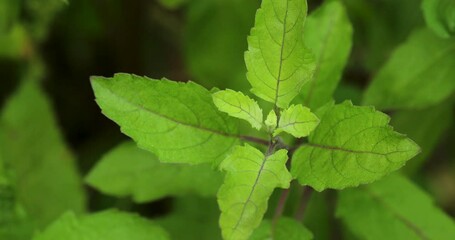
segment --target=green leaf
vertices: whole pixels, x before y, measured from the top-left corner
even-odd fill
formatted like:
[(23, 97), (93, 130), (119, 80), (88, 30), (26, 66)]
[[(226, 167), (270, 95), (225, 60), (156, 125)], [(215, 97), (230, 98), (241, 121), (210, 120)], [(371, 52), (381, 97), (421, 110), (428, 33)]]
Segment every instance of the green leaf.
[(277, 126), (277, 116), (274, 110), (271, 110), (267, 116), (266, 121), (265, 119), (265, 124), (268, 132), (273, 132)]
[(19, 15), (21, 2), (16, 0), (3, 0), (1, 1), (0, 2), (0, 34), (3, 35), (8, 33), (16, 21)]
[(11, 180), (19, 204), (24, 208), (31, 220), (36, 223), (38, 227), (43, 227), (67, 210), (72, 210), (78, 213), (85, 211), (85, 195), (82, 187), (82, 183), (75, 164), (75, 160), (65, 143), (60, 133), (48, 99), (35, 81), (24, 81), (20, 88), (7, 103), (0, 117), (0, 153), (6, 165), (12, 172)]
[(172, 213), (156, 221), (167, 230), (171, 236), (171, 239), (181, 240), (212, 240), (221, 239), (221, 232), (217, 222), (220, 214), (215, 198), (203, 198), (191, 196), (186, 196), (184, 197), (173, 199)]
[(366, 92), (364, 98), (364, 104), (370, 105), (374, 105), (381, 109), (416, 108), (424, 108), (438, 103), (450, 96), (455, 89), (455, 82), (452, 78), (455, 74), (455, 57), (455, 42), (451, 40), (442, 39), (434, 35), (435, 34), (427, 29), (422, 29), (413, 33), (406, 42), (397, 48), (389, 60), (378, 73), (371, 83)]
[(170, 9), (175, 9), (179, 7), (188, 1), (189, 0), (159, 0), (160, 3), (164, 6)]
[(385, 175), (402, 167), (405, 163), (419, 152), (419, 147), (411, 140), (396, 132), (388, 125), (390, 118), (385, 114), (377, 111), (371, 107), (363, 107), (353, 106), (351, 102), (346, 101), (327, 110), (318, 126), (309, 136), (309, 143), (302, 146), (294, 153), (291, 168), (291, 173), (303, 185), (308, 185), (319, 191), (329, 188), (334, 189), (340, 189), (357, 186), (361, 184), (369, 183), (379, 179)]
[(444, 38), (448, 38), (455, 35), (455, 1), (451, 0), (422, 0), (422, 8), (426, 22), (429, 28), (430, 28), (439, 36)]
[(129, 136), (137, 142), (138, 146), (156, 154), (160, 161), (167, 162), (197, 164), (207, 162), (219, 163), (238, 141), (236, 122), (219, 112), (213, 103), (210, 92), (202, 87), (192, 82), (186, 83), (180, 83), (167, 80), (155, 80), (128, 74), (117, 74), (112, 78), (92, 77), (92, 84), (98, 104), (105, 115), (120, 125), (122, 132)]
[(248, 50), (245, 54), (245, 60), (248, 71), (247, 76), (248, 80), (253, 87), (251, 91), (259, 97), (281, 108), (286, 108), (293, 99), (299, 93), (301, 88), (312, 76), (315, 66), (314, 61), (314, 57), (304, 45), (302, 33), (307, 12), (307, 4), (306, 0), (263, 0), (260, 8), (256, 14), (255, 24), (248, 39)]
[(254, 14), (259, 5), (259, 1), (232, 0), (197, 0), (191, 2), (187, 5), (184, 34), (184, 42), (185, 64), (188, 68), (189, 73), (192, 79), (201, 84), (210, 87), (229, 88), (237, 90), (246, 90), (250, 87), (246, 78), (246, 69), (243, 58), (247, 43), (246, 39), (250, 29), (254, 22)]
[(111, 210), (82, 217), (77, 217), (74, 213), (70, 212), (66, 213), (57, 220), (44, 231), (33, 238), (33, 240), (82, 240), (102, 240), (106, 239), (113, 240), (123, 240), (127, 239), (136, 240), (165, 240), (170, 239), (167, 233), (159, 226), (152, 222), (133, 214), (118, 212), (120, 211)]
[(407, 163), (404, 169), (407, 173), (414, 174), (421, 169), (426, 160), (430, 160), (431, 154), (435, 149), (443, 136), (454, 122), (453, 113), (453, 106), (450, 100), (442, 104), (427, 109), (419, 110), (402, 110), (395, 113), (392, 119), (392, 124), (398, 131), (407, 133), (407, 135), (415, 141), (422, 149), (422, 153), (417, 156), (411, 161)]
[(311, 81), (303, 87), (299, 97), (300, 102), (312, 109), (316, 109), (330, 101), (335, 90), (340, 80), (345, 66), (348, 59), (352, 44), (352, 36), (353, 30), (345, 9), (341, 1), (326, 1), (322, 6), (310, 14), (305, 24), (304, 35), (305, 42), (315, 55), (316, 61), (316, 68)]
[(280, 150), (269, 156), (266, 156), (258, 150), (246, 144), (245, 146), (237, 146), (231, 154), (220, 165), (221, 170), (226, 172), (225, 180), (218, 193), (218, 202), (222, 213), (220, 219), (220, 224), (224, 239), (232, 239), (239, 240), (248, 238), (256, 227), (258, 227), (267, 208), (267, 202), (273, 191), (276, 187), (285, 188), (289, 188), (290, 182), (292, 178), (285, 165), (288, 158), (286, 150)]
[(249, 122), (256, 129), (260, 130), (262, 126), (263, 116), (262, 110), (259, 106), (257, 102), (249, 97), (240, 92), (237, 92), (229, 89), (227, 90), (219, 91), (212, 94), (213, 101), (219, 110), (228, 114), (231, 116), (245, 120)]
[(278, 240), (309, 240), (313, 239), (312, 233), (300, 223), (293, 219), (285, 217), (282, 217), (277, 221), (276, 226), (272, 226), (272, 221), (268, 220), (264, 220), (261, 224), (259, 228), (257, 228), (249, 240), (271, 240), (269, 239)]
[(394, 174), (382, 180), (370, 185), (355, 189), (351, 189), (340, 192), (337, 209), (337, 216), (341, 218), (348, 228), (360, 239), (376, 240), (391, 239), (455, 239), (455, 224), (451, 218), (435, 206), (432, 199), (410, 181), (400, 175)]
[(27, 240), (31, 238), (33, 227), (30, 221), (28, 221), (26, 214), (24, 210), (17, 201), (15, 192), (13, 188), (10, 183), (9, 177), (0, 156), (0, 223), (0, 239), (15, 240)]
[(318, 117), (310, 111), (310, 109), (299, 104), (300, 105), (291, 105), (289, 108), (282, 111), (278, 127), (274, 133), (276, 135), (284, 131), (298, 138), (308, 136), (316, 127), (319, 123)]
[(132, 195), (135, 202), (144, 202), (156, 200), (168, 196), (178, 196), (190, 193), (195, 193), (205, 196), (214, 196), (222, 182), (222, 176), (219, 172), (215, 172), (209, 165), (203, 164), (194, 166), (183, 164), (162, 163), (152, 154), (144, 150), (138, 148), (134, 142), (125, 142), (106, 154), (91, 171), (85, 180), (91, 185), (104, 193), (121, 197)]

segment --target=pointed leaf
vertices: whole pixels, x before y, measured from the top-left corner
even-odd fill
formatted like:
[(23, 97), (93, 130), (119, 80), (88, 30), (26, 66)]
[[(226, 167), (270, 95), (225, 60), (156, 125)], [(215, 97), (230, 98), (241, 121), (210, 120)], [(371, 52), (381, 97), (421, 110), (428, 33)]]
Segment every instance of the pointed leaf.
[(283, 131), (288, 133), (298, 138), (308, 136), (316, 127), (319, 123), (318, 117), (310, 111), (310, 109), (299, 104), (300, 105), (292, 105), (281, 113), (280, 121), (278, 127), (274, 133), (276, 135)]
[(206, 162), (218, 162), (222, 160), (227, 152), (237, 143), (237, 129), (236, 122), (231, 120), (224, 114), (218, 111), (212, 101), (209, 91), (194, 83), (179, 83), (167, 80), (155, 80), (128, 74), (117, 74), (112, 78), (92, 77), (92, 84), (98, 104), (105, 115), (120, 125), (122, 131), (136, 141), (139, 147), (150, 151), (156, 154), (160, 161), (196, 164)]
[(248, 50), (245, 55), (245, 60), (248, 71), (247, 76), (248, 80), (253, 87), (251, 91), (260, 98), (273, 103), (280, 108), (286, 108), (293, 99), (299, 93), (301, 88), (312, 76), (314, 69), (314, 57), (304, 45), (302, 32), (307, 12), (307, 4), (306, 0), (263, 0), (260, 9), (256, 12), (255, 24), (248, 39)]
[(11, 180), (17, 201), (24, 209), (32, 221), (36, 223), (38, 227), (43, 227), (67, 210), (72, 210), (78, 213), (85, 211), (85, 195), (82, 185), (82, 181), (75, 164), (75, 159), (67, 146), (59, 130), (49, 101), (43, 92), (35, 81), (24, 81), (18, 90), (8, 101), (0, 117), (0, 151), (1, 157), (11, 173)]
[(331, 100), (334, 92), (341, 78), (342, 73), (348, 59), (352, 44), (352, 34), (353, 30), (345, 9), (341, 1), (326, 1), (322, 6), (310, 14), (305, 24), (304, 35), (305, 42), (315, 55), (316, 59), (316, 68), (312, 79), (308, 84), (304, 85), (300, 94), (300, 102), (312, 109), (316, 109)]
[(432, 199), (409, 180), (397, 174), (395, 174), (373, 184), (354, 189), (345, 190), (340, 192), (337, 209), (337, 216), (340, 217), (353, 234), (360, 239), (376, 240), (391, 239), (455, 239), (455, 222), (441, 210), (435, 206)]
[(309, 137), (309, 143), (298, 149), (293, 156), (291, 171), (294, 177), (298, 178), (299, 182), (304, 185), (308, 185), (319, 191), (329, 188), (338, 189), (357, 186), (361, 184), (369, 183), (379, 179), (385, 175), (402, 167), (405, 163), (419, 152), (419, 147), (411, 140), (396, 132), (388, 125), (390, 118), (385, 114), (377, 111), (371, 107), (362, 107), (354, 106), (349, 101), (334, 106), (321, 117), (321, 122)]
[(62, 216), (52, 224), (44, 231), (33, 238), (33, 240), (58, 240), (62, 239), (69, 240), (100, 240), (104, 239), (115, 240), (135, 239), (146, 240), (165, 240), (170, 239), (167, 233), (159, 226), (150, 221), (133, 214), (125, 213), (114, 210), (110, 210), (82, 217), (78, 217), (70, 211)]
[(452, 94), (455, 89), (455, 81), (452, 80), (455, 73), (455, 57), (455, 41), (452, 39), (441, 39), (428, 29), (421, 29), (413, 33), (406, 42), (399, 46), (392, 55), (390, 59), (377, 74), (366, 91), (364, 97), (364, 104), (369, 105), (374, 105), (381, 109), (416, 108), (424, 108), (441, 102)]
[(266, 121), (265, 119), (265, 124), (268, 132), (273, 132), (273, 131), (277, 126), (277, 116), (274, 110), (271, 110), (267, 116)]
[(427, 25), (439, 36), (444, 38), (448, 38), (455, 35), (455, 1), (451, 0), (422, 0), (422, 8)]
[(278, 240), (309, 240), (313, 239), (312, 233), (299, 222), (293, 219), (285, 217), (282, 217), (277, 221), (276, 226), (272, 226), (272, 221), (268, 220), (264, 220), (261, 224), (259, 228), (257, 228), (249, 240), (271, 240), (269, 239)]
[(407, 173), (414, 174), (420, 170), (425, 162), (430, 160), (431, 155), (450, 128), (454, 122), (453, 107), (452, 101), (447, 101), (444, 103), (427, 109), (419, 110), (404, 110), (398, 111), (393, 115), (392, 124), (397, 131), (404, 132), (418, 144), (421, 148), (422, 152), (406, 165), (403, 170)]
[(219, 91), (212, 94), (213, 101), (219, 110), (228, 114), (231, 116), (242, 119), (247, 121), (255, 128), (259, 130), (262, 126), (263, 117), (262, 110), (259, 106), (257, 102), (249, 97), (240, 92), (237, 92), (229, 89), (227, 90)]
[(214, 196), (222, 182), (222, 176), (219, 172), (215, 172), (209, 165), (205, 164), (195, 165), (164, 163), (159, 162), (156, 156), (144, 150), (138, 148), (134, 142), (125, 142), (106, 154), (89, 174), (86, 179), (89, 184), (105, 193), (121, 197), (131, 195), (136, 202), (144, 202), (156, 200), (168, 196), (178, 196), (190, 193), (195, 193), (205, 196)]
[(220, 168), (226, 172), (225, 180), (218, 193), (218, 202), (222, 213), (220, 219), (220, 224), (224, 238), (229, 240), (233, 239), (237, 240), (248, 239), (255, 228), (259, 226), (267, 207), (268, 200), (275, 188), (288, 188), (291, 180), (291, 176), (285, 166), (287, 159), (287, 150), (280, 150), (269, 156), (266, 156), (258, 150), (248, 145), (236, 147), (232, 153), (221, 163)]

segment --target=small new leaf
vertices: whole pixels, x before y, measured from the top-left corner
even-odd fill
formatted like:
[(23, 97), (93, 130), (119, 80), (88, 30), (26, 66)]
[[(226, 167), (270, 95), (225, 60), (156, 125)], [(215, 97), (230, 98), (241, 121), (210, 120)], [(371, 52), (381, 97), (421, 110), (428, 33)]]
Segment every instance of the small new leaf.
[(263, 0), (260, 9), (256, 12), (255, 24), (248, 39), (248, 50), (245, 55), (245, 60), (248, 72), (247, 75), (248, 80), (253, 87), (251, 91), (256, 95), (261, 98), (272, 103), (281, 108), (286, 108), (293, 99), (300, 91), (301, 87), (310, 79), (313, 73), (315, 65), (313, 56), (304, 44), (302, 34), (307, 12), (307, 4), (306, 0)]
[(212, 94), (213, 101), (219, 110), (226, 113), (231, 116), (242, 119), (247, 121), (251, 124), (253, 128), (260, 130), (262, 126), (263, 116), (262, 110), (259, 106), (257, 102), (249, 97), (240, 92), (237, 92), (229, 89), (227, 90), (219, 91)]
[(298, 138), (307, 136), (315, 129), (319, 122), (318, 117), (310, 111), (310, 109), (299, 104), (300, 105), (292, 105), (281, 113), (280, 121), (278, 127), (274, 133), (276, 135), (284, 131)]
[(117, 74), (112, 78), (92, 77), (92, 86), (94, 90), (97, 102), (104, 114), (118, 124), (123, 132), (137, 142), (138, 146), (156, 154), (160, 161), (167, 162), (196, 164), (207, 162), (213, 162), (217, 163), (222, 160), (227, 152), (236, 144), (238, 139), (236, 122), (219, 112), (213, 102), (210, 92), (202, 87), (192, 82), (186, 83), (180, 83), (167, 80), (155, 80), (128, 74)]
[(357, 239), (379, 240), (390, 239), (414, 239), (418, 240), (427, 239), (455, 239), (455, 224), (453, 220), (440, 209), (436, 207), (432, 199), (425, 193), (410, 181), (404, 177), (397, 174), (393, 174), (375, 183), (358, 188), (341, 191), (339, 195), (336, 215), (341, 218), (347, 228), (355, 235)]
[(120, 197), (132, 196), (134, 202), (146, 202), (156, 200), (168, 196), (179, 196), (191, 193), (196, 193), (202, 196), (214, 196), (222, 182), (222, 175), (212, 169), (210, 165), (206, 164), (193, 165), (168, 163), (161, 163), (156, 156), (149, 152), (138, 148), (134, 142), (125, 142), (112, 150), (103, 157), (91, 171), (86, 179), (89, 184), (105, 193)]
[(223, 238), (229, 240), (239, 240), (248, 239), (252, 232), (260, 224), (267, 207), (268, 200), (275, 188), (288, 188), (292, 178), (285, 165), (288, 158), (286, 150), (280, 150), (269, 156), (266, 156), (258, 150), (251, 146), (246, 144), (245, 146), (237, 146), (233, 151), (220, 165), (221, 170), (226, 172), (225, 180), (218, 193), (218, 203), (222, 212), (220, 219), (220, 224), (222, 231)]
[(361, 184), (369, 183), (379, 179), (385, 175), (400, 168), (420, 151), (419, 147), (411, 140), (396, 132), (388, 125), (390, 118), (385, 114), (377, 111), (371, 107), (363, 107), (353, 106), (351, 102), (345, 102), (329, 108), (322, 117), (319, 126), (309, 135), (309, 143), (301, 147), (294, 153), (292, 161), (291, 172), (296, 179), (303, 185), (308, 185), (319, 191), (329, 188), (334, 189), (340, 189), (357, 186)]
[(277, 126), (277, 116), (274, 110), (271, 110), (268, 115), (265, 121), (265, 124), (267, 128), (267, 131), (271, 133), (272, 132), (274, 131)]

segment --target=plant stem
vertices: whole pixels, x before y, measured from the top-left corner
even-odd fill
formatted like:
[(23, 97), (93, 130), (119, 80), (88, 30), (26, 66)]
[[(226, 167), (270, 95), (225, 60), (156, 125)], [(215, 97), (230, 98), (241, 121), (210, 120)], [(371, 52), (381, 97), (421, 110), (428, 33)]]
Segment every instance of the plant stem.
[(272, 224), (273, 232), (280, 217), (282, 216), (287, 199), (289, 195), (290, 189), (284, 189), (281, 194), (277, 207), (276, 207), (274, 215)]
[(300, 222), (303, 220), (305, 211), (311, 196), (314, 190), (311, 188), (307, 186), (306, 185), (303, 189), (302, 193), (300, 197), (300, 203), (295, 215), (295, 219)]
[(241, 135), (239, 135), (239, 138), (243, 140), (252, 142), (267, 146), (268, 146), (270, 142), (264, 139), (259, 138), (251, 136)]

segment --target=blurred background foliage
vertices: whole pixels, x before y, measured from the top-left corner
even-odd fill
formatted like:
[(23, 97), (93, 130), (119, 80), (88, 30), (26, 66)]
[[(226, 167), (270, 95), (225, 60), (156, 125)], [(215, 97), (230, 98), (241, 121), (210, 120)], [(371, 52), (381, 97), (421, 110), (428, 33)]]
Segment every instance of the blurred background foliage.
[[(108, 197), (82, 184), (81, 179), (109, 149), (126, 139), (115, 124), (103, 116), (95, 103), (89, 80), (90, 75), (112, 76), (116, 72), (127, 72), (159, 79), (163, 77), (178, 81), (192, 80), (209, 88), (213, 87), (249, 90), (243, 56), (247, 46), (246, 38), (254, 22), (254, 14), (261, 1), (257, 0), (93, 0), (0, 0), (0, 105), (3, 109), (0, 130), (4, 130), (0, 150), (0, 159), (6, 159), (0, 169), (0, 199), (19, 199), (18, 207), (12, 201), (0, 200), (1, 219), (14, 218), (16, 222), (23, 222), (25, 208), (31, 217), (41, 215), (43, 209), (54, 209), (56, 213), (46, 212), (49, 216), (36, 220), (33, 225), (44, 226), (68, 207), (76, 212), (93, 211), (115, 207), (150, 217), (164, 216), (160, 221), (179, 239), (179, 234), (188, 234), (174, 229), (185, 229), (185, 220), (201, 222), (194, 230), (210, 237), (210, 230), (204, 229), (204, 221), (214, 225), (213, 220), (191, 207), (208, 201), (191, 197), (186, 200), (167, 198), (150, 203), (136, 204), (131, 199)], [(356, 104), (362, 104), (363, 92), (397, 47), (405, 41), (414, 30), (425, 26), (425, 17), (432, 19), (431, 12), (421, 12), (420, 0), (347, 0), (343, 1), (354, 29), (352, 52), (335, 96), (337, 102), (350, 98)], [(423, 108), (383, 109), (392, 115), (392, 123), (398, 131), (406, 133), (422, 147), (422, 153), (402, 170), (409, 175), (424, 189), (432, 194), (438, 204), (450, 215), (455, 216), (455, 148), (454, 101), (453, 94), (443, 100)], [(305, 221), (316, 236), (327, 239), (333, 234), (341, 234), (333, 224), (333, 191), (313, 195)], [(31, 176), (29, 170), (39, 168), (33, 165), (34, 159), (62, 158), (69, 159), (60, 166), (53, 160), (45, 160), (47, 167), (41, 167), (42, 172)], [(455, 26), (448, 19), (446, 23), (433, 22), (438, 35), (446, 37), (454, 33)], [(322, 3), (318, 0), (308, 0), (310, 12)], [(56, 196), (47, 207), (44, 199), (37, 195)], [(37, 178), (44, 184), (30, 192)], [(208, 211), (218, 211), (211, 201), (207, 206)], [(22, 158), (21, 162), (10, 162), (5, 158)], [(28, 222), (15, 227), (31, 228)], [(52, 186), (55, 181), (64, 181), (60, 186)], [(31, 199), (42, 205), (34, 207)], [(310, 219), (320, 219), (317, 225)], [(319, 204), (326, 200), (330, 205)], [(59, 201), (61, 191), (66, 191)], [(70, 198), (76, 202), (64, 202)], [(6, 209), (12, 210), (7, 217)], [(175, 213), (168, 214), (174, 208)], [(15, 93), (14, 97), (7, 101)]]

